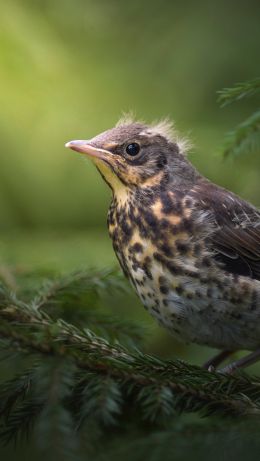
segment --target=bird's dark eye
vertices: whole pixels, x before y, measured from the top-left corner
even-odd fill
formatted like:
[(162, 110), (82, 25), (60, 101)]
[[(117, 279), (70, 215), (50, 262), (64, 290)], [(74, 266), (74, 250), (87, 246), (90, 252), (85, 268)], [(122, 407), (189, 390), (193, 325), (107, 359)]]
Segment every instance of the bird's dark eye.
[(126, 146), (126, 153), (131, 156), (135, 156), (139, 153), (140, 149), (140, 145), (137, 143), (131, 143)]

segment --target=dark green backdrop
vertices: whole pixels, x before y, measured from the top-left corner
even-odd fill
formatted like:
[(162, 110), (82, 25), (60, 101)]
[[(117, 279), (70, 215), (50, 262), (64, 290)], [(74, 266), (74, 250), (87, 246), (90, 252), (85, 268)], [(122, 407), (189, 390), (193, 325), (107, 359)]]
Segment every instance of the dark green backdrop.
[(257, 76), (259, 72), (259, 2), (255, 1), (170, 1), (138, 0), (127, 1), (113, 0), (11, 0), (1, 5), (0, 28), (0, 127), (1, 144), (0, 187), (1, 230), (8, 231), (14, 227), (36, 229), (64, 227), (82, 229), (104, 226), (109, 193), (92, 166), (81, 158), (64, 148), (65, 141), (75, 138), (88, 138), (113, 125), (124, 111), (133, 110), (137, 116), (150, 121), (167, 115), (174, 119), (179, 130), (190, 136), (196, 148), (192, 159), (210, 178), (235, 190), (259, 205), (260, 183), (258, 179), (257, 159), (251, 158), (232, 164), (222, 164), (219, 155), (224, 133), (250, 112), (253, 100), (221, 110), (216, 103), (216, 91), (239, 81)]
[[(33, 268), (56, 269), (63, 271), (92, 266), (104, 267), (117, 264), (106, 231), (106, 212), (109, 201), (109, 191), (91, 164), (75, 153), (63, 147), (66, 141), (91, 137), (114, 124), (124, 111), (134, 111), (137, 117), (150, 121), (167, 116), (174, 120), (178, 129), (185, 135), (190, 137), (194, 145), (190, 158), (201, 171), (212, 180), (233, 190), (260, 207), (260, 155), (250, 155), (223, 162), (222, 150), (224, 134), (252, 113), (257, 104), (253, 97), (222, 109), (217, 105), (217, 91), (238, 82), (259, 76), (260, 4), (258, 0), (237, 1), (177, 0), (9, 0), (1, 3), (0, 14), (0, 275), (12, 285), (16, 274), (20, 275)], [(126, 299), (124, 295), (116, 301), (113, 297), (103, 304), (123, 318), (134, 317), (149, 324), (145, 346), (147, 351), (169, 357), (180, 357), (199, 364), (211, 353), (207, 349), (196, 346), (185, 347), (177, 343), (148, 316), (134, 296)], [(6, 454), (9, 459), (34, 459), (30, 446), (25, 453), (18, 447), (17, 451)], [(232, 452), (233, 440), (229, 447)]]
[[(0, 171), (0, 270), (13, 265), (20, 270), (37, 267), (48, 267), (68, 270), (91, 265), (101, 267), (117, 263), (106, 232), (106, 212), (109, 200), (109, 191), (91, 164), (63, 146), (69, 139), (88, 138), (113, 125), (124, 111), (134, 110), (136, 116), (149, 121), (167, 116), (175, 120), (177, 128), (195, 144), (190, 158), (209, 178), (237, 192), (254, 203), (260, 205), (259, 157), (250, 155), (230, 161), (223, 161), (221, 150), (224, 134), (256, 109), (254, 98), (220, 109), (216, 101), (218, 90), (259, 75), (259, 1), (176, 1), (134, 0), (130, 1), (110, 0), (10, 0), (1, 4), (0, 25), (0, 126), (1, 148)], [(155, 350), (164, 349), (168, 355), (178, 354), (178, 350), (169, 348), (169, 335), (160, 329), (156, 330), (155, 323), (151, 320), (152, 327), (163, 339)], [(132, 303), (145, 320), (150, 321), (135, 299)], [(132, 314), (133, 309), (124, 309), (123, 316)], [(192, 347), (194, 356), (197, 349)]]

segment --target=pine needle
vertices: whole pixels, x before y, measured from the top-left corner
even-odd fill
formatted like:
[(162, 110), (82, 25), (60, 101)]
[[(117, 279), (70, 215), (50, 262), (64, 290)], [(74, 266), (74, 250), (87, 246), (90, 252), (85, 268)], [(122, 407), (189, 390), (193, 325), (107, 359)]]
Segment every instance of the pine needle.
[(256, 78), (249, 81), (242, 82), (237, 84), (230, 88), (225, 88), (217, 92), (219, 93), (218, 102), (222, 108), (223, 107), (236, 101), (238, 101), (244, 98), (252, 96), (260, 91), (260, 78)]

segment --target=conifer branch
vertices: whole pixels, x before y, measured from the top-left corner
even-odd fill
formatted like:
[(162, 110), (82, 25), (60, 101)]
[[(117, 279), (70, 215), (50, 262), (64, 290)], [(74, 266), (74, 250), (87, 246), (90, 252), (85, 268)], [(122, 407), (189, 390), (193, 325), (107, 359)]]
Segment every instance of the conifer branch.
[[(18, 354), (28, 366), (12, 378), (0, 384), (0, 439), (7, 444), (13, 439), (20, 440), (33, 432), (37, 440), (49, 442), (38, 445), (42, 453), (52, 452), (63, 459), (79, 460), (81, 442), (78, 434), (85, 431), (86, 426), (96, 427), (98, 431), (115, 426), (123, 419), (145, 421), (157, 426), (170, 423), (176, 414), (193, 412), (203, 415), (247, 416), (260, 414), (260, 379), (240, 374), (233, 376), (223, 376), (177, 360), (163, 360), (122, 345), (118, 341), (101, 337), (81, 324), (75, 325), (57, 317), (58, 312), (65, 312), (64, 305), (74, 305), (74, 311), (83, 301), (75, 288), (80, 283), (88, 283), (90, 292), (95, 289), (96, 283), (87, 272), (64, 277), (48, 283), (31, 302), (20, 299), (2, 284), (0, 291), (0, 337), (1, 351)], [(105, 276), (103, 283), (104, 291), (109, 287), (118, 286), (118, 281), (112, 278), (117, 276), (112, 274), (109, 282), (109, 275)], [(54, 318), (50, 314), (52, 305), (58, 305), (61, 310), (55, 311)], [(93, 310), (97, 309), (94, 301)]]
[[(224, 157), (233, 156), (232, 157), (243, 154), (260, 153), (260, 111), (258, 110), (240, 124), (232, 131), (227, 134), (224, 146)], [(237, 84), (231, 88), (226, 88), (218, 92), (219, 96), (218, 101), (222, 107), (246, 97), (252, 96), (259, 92), (260, 92), (260, 78), (256, 78), (256, 79)]]
[(252, 96), (260, 91), (260, 78), (256, 78), (249, 81), (241, 82), (236, 84), (230, 88), (225, 88), (217, 92), (219, 93), (218, 101), (222, 107), (239, 100), (243, 99), (243, 98)]
[(260, 152), (260, 111), (257, 111), (246, 120), (237, 126), (235, 130), (229, 133), (226, 137), (226, 143), (224, 149), (224, 157), (230, 156), (234, 157), (243, 154), (243, 153), (252, 154)]

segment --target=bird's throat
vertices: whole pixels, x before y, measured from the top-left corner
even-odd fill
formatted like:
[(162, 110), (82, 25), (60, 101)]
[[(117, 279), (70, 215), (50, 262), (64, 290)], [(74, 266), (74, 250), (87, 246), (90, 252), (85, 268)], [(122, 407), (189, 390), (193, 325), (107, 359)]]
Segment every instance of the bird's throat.
[(95, 164), (101, 175), (104, 180), (112, 190), (113, 196), (116, 200), (118, 205), (121, 207), (126, 207), (129, 197), (129, 189), (118, 177), (113, 171), (108, 164), (99, 159), (95, 159)]
[(127, 188), (115, 173), (110, 165), (102, 160), (97, 158), (96, 158), (92, 160), (104, 180), (112, 190), (114, 195), (121, 197), (121, 196), (126, 198), (127, 196)]

